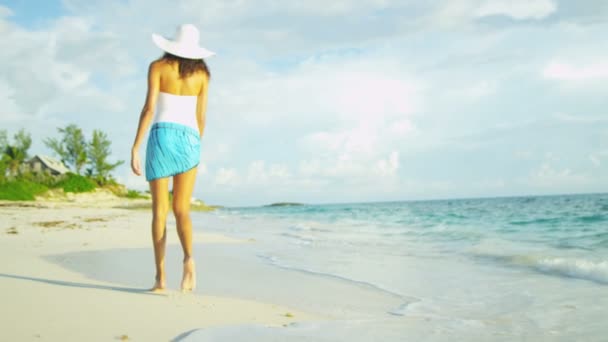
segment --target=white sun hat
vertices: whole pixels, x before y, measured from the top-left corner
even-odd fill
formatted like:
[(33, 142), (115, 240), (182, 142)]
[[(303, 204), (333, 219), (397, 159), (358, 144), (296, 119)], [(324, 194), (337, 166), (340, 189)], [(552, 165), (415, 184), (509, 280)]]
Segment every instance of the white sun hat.
[(152, 34), (152, 39), (159, 48), (174, 55), (185, 58), (192, 59), (199, 59), (209, 57), (215, 55), (215, 53), (200, 46), (199, 43), (200, 36), (199, 31), (193, 24), (184, 24), (179, 26), (178, 25), (174, 40), (168, 39), (158, 34)]

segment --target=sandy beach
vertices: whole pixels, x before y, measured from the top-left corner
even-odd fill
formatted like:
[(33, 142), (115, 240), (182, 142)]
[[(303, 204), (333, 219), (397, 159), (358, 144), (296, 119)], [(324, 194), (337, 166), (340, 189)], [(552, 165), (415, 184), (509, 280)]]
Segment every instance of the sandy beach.
[[(0, 266), (0, 291), (3, 295), (0, 316), (4, 326), (0, 331), (0, 341), (109, 341), (113, 340), (158, 341), (183, 340), (192, 330), (206, 327), (239, 325), (251, 323), (281, 328), (294, 322), (321, 319), (320, 315), (269, 301), (265, 302), (243, 298), (195, 292), (184, 294), (177, 291), (180, 278), (178, 254), (169, 255), (167, 261), (169, 290), (162, 294), (153, 294), (145, 291), (153, 282), (153, 268), (149, 229), (149, 213), (145, 211), (111, 208), (107, 205), (77, 205), (73, 203), (46, 202), (24, 202), (20, 203), (2, 202), (0, 206), (0, 257), (3, 261)], [(199, 246), (249, 244), (255, 241), (239, 240), (216, 234), (195, 233), (195, 243)], [(206, 271), (214, 260), (197, 258), (199, 285), (216, 277)], [(174, 230), (169, 227), (168, 241), (170, 248), (179, 243)], [(131, 258), (133, 251), (140, 251), (141, 258)]]
[[(345, 212), (341, 206), (310, 206), (302, 217), (296, 209), (242, 208), (192, 213), (195, 260), (197, 264), (197, 289), (192, 293), (179, 293), (182, 254), (173, 217), (168, 217), (166, 266), (168, 290), (163, 295), (147, 292), (154, 279), (149, 210), (137, 209), (145, 202), (89, 196), (87, 201), (0, 202), (0, 291), (2, 295), (0, 341), (352, 341), (514, 341), (600, 341), (606, 330), (602, 321), (608, 305), (605, 299), (606, 265), (602, 255), (580, 254), (576, 251), (534, 246), (536, 250), (493, 238), (466, 247), (460, 239), (446, 241), (443, 229), (430, 239), (428, 227), (419, 235), (415, 228), (404, 235), (402, 226), (373, 226), (365, 220), (335, 219), (334, 215), (351, 215), (356, 206)], [(436, 213), (444, 203), (410, 204), (429, 206), (429, 212)], [(602, 201), (604, 196), (572, 198), (579, 201)], [(372, 210), (374, 205), (359, 205), (358, 210)], [(471, 235), (469, 230), (452, 234)], [(547, 203), (561, 200), (548, 198)]]

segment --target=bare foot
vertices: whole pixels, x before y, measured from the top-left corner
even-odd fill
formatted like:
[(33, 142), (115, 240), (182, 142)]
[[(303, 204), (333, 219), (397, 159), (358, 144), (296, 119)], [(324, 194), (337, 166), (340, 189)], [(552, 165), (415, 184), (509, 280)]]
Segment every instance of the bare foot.
[(194, 290), (196, 285), (195, 264), (193, 259), (189, 258), (188, 260), (184, 261), (183, 272), (183, 277), (181, 285), (181, 289), (183, 292), (192, 291)]
[(157, 293), (159, 292), (163, 292), (166, 286), (165, 281), (166, 280), (157, 278), (154, 285), (149, 291)]

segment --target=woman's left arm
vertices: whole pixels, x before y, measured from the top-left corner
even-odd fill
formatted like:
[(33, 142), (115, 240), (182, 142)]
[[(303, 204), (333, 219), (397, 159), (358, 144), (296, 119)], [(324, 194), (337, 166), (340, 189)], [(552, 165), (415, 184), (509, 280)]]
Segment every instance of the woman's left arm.
[(206, 114), (207, 98), (209, 79), (207, 75), (204, 75), (203, 83), (200, 91), (198, 96), (197, 103), (196, 117), (199, 130), (199, 134), (202, 139), (204, 131), (206, 119)]

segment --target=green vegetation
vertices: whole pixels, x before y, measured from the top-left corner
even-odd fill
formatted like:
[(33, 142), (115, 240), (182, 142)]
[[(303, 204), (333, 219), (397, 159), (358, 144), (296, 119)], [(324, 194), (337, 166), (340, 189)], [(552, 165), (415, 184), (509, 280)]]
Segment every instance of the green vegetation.
[(88, 162), (91, 168), (87, 170), (89, 175), (94, 177), (100, 185), (106, 184), (111, 178), (110, 172), (120, 165), (124, 163), (122, 160), (114, 163), (109, 163), (107, 160), (111, 152), (110, 147), (111, 143), (104, 132), (94, 129), (92, 138), (87, 146)]
[[(64, 193), (80, 193), (93, 191), (98, 188), (111, 192), (117, 196), (132, 199), (149, 199), (150, 195), (134, 190), (128, 190), (124, 185), (118, 184), (111, 174), (123, 161), (110, 162), (111, 142), (106, 134), (99, 130), (93, 130), (91, 138), (88, 142), (82, 129), (72, 123), (63, 128), (58, 128), (59, 138), (44, 138), (44, 143), (62, 162), (46, 156), (38, 155), (31, 159), (28, 152), (32, 144), (32, 136), (23, 129), (19, 130), (10, 140), (6, 130), (0, 130), (0, 200), (27, 201), (35, 200), (38, 196), (49, 199), (66, 198)], [(203, 211), (213, 210), (217, 207), (207, 205), (197, 200), (192, 205), (192, 210)], [(147, 201), (133, 201), (129, 208), (141, 207), (150, 208), (151, 204)]]
[[(60, 188), (65, 192), (79, 193), (93, 191), (99, 186), (110, 187), (115, 190), (123, 186), (116, 183), (110, 173), (124, 161), (109, 163), (110, 149), (111, 142), (105, 133), (94, 129), (91, 140), (87, 143), (82, 129), (73, 124), (57, 129), (61, 135), (60, 139), (50, 138), (44, 140), (45, 145), (55, 152), (64, 164), (63, 166), (55, 162), (55, 166), (49, 167), (45, 158), (44, 165), (40, 165), (42, 160), (30, 161), (28, 152), (32, 143), (31, 135), (23, 129), (14, 134), (12, 141), (5, 130), (0, 130), (0, 200), (34, 200), (37, 195), (41, 195), (48, 190)], [(80, 173), (86, 164), (90, 165), (86, 176)], [(74, 172), (64, 173), (66, 163)]]
[(71, 124), (63, 128), (57, 128), (62, 138), (48, 138), (44, 142), (47, 147), (54, 151), (56, 155), (78, 175), (82, 175), (82, 170), (85, 165), (90, 165), (86, 170), (86, 175), (94, 180), (99, 185), (111, 184), (113, 180), (111, 173), (115, 168), (124, 163), (122, 160), (112, 163), (108, 161), (111, 151), (111, 142), (103, 131), (97, 130), (93, 130), (91, 140), (87, 142), (84, 134), (81, 128), (73, 124)]
[(68, 173), (66, 177), (59, 181), (54, 187), (62, 188), (66, 192), (70, 192), (77, 193), (93, 191), (97, 186), (97, 185), (94, 181), (87, 177), (71, 173)]
[(54, 151), (64, 163), (73, 168), (77, 174), (81, 174), (81, 169), (87, 163), (86, 147), (87, 147), (84, 135), (81, 129), (72, 123), (64, 128), (58, 128), (58, 132), (63, 135), (61, 139), (49, 138), (44, 141), (45, 145)]
[(125, 196), (123, 196), (128, 198), (135, 199), (143, 199), (148, 198), (140, 193), (139, 191), (133, 190), (128, 190)]
[(55, 178), (50, 182), (48, 178), (40, 181), (33, 173), (26, 173), (19, 178), (6, 181), (0, 183), (0, 200), (17, 200), (21, 201), (30, 200), (35, 200), (35, 197), (44, 193), (49, 189), (60, 188), (65, 192), (70, 192), (77, 193), (93, 191), (98, 186), (94, 181), (86, 177), (70, 173), (62, 177)]
[(36, 196), (45, 192), (49, 189), (47, 187), (41, 184), (32, 182), (28, 180), (12, 180), (14, 181), (3, 182), (0, 186), (0, 199), (3, 200), (26, 201), (30, 200), (34, 200)]
[(97, 130), (93, 130), (91, 140), (87, 142), (83, 130), (76, 125), (72, 124), (62, 128), (57, 128), (62, 138), (49, 138), (44, 141), (47, 147), (53, 150), (58, 157), (66, 164), (78, 175), (82, 175), (81, 169), (86, 165), (90, 166), (86, 170), (86, 176), (91, 179), (99, 186), (112, 185), (116, 185), (111, 173), (115, 168), (125, 162), (121, 160), (113, 163), (108, 161), (111, 151), (111, 142), (103, 131)]
[(0, 180), (5, 180), (7, 172), (9, 176), (15, 176), (19, 174), (19, 168), (28, 157), (28, 151), (32, 142), (30, 134), (23, 129), (22, 129), (14, 135), (13, 144), (9, 143), (6, 131), (0, 131), (0, 144), (2, 155), (0, 165), (0, 172), (1, 170)]
[(0, 183), (4, 180), (7, 168), (7, 163), (4, 156), (4, 152), (5, 152), (8, 146), (8, 141), (7, 132), (4, 130), (0, 130), (0, 153), (1, 151), (2, 155), (0, 158)]

